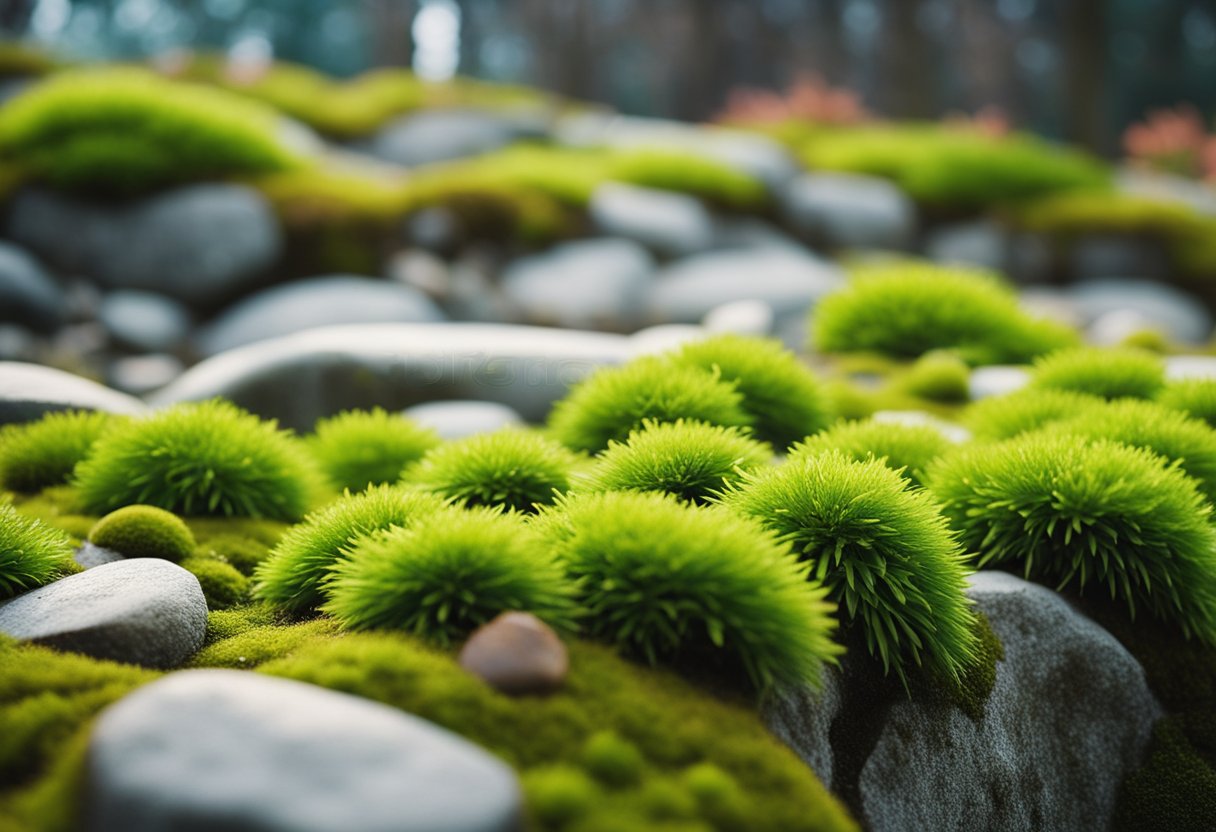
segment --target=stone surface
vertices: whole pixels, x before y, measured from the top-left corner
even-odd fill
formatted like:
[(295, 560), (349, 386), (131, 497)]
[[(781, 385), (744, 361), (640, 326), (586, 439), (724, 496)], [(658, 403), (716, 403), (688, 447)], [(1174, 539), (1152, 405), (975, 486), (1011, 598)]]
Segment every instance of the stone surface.
[(702, 326), (711, 333), (732, 333), (755, 336), (767, 336), (772, 332), (775, 317), (772, 307), (763, 301), (746, 299), (726, 303), (712, 309), (707, 313), (702, 321)]
[(75, 562), (85, 569), (90, 569), (110, 563), (126, 560), (125, 556), (119, 552), (103, 547), (98, 546), (86, 540), (77, 549), (74, 555)]
[(1203, 344), (1209, 339), (1213, 325), (1212, 316), (1197, 298), (1177, 288), (1149, 280), (1107, 278), (1077, 282), (1071, 286), (1068, 295), (1077, 311), (1083, 326), (1093, 329), (1100, 320), (1115, 313), (1124, 313), (1123, 320), (1109, 319), (1104, 326), (1110, 328), (1111, 332), (1103, 336), (1109, 339), (1121, 329), (1133, 324), (1128, 313), (1139, 317), (1143, 323), (1140, 329), (1156, 329), (1168, 335), (1171, 340), (1192, 344)]
[(212, 355), (249, 344), (317, 327), (342, 324), (435, 322), (444, 320), (444, 314), (426, 295), (416, 289), (386, 280), (354, 276), (329, 276), (307, 279), (266, 289), (239, 302), (225, 311), (199, 334), (198, 345), (203, 355)]
[(916, 213), (914, 203), (897, 186), (884, 179), (854, 174), (822, 172), (803, 174), (790, 182), (782, 197), (781, 206), (787, 221), (791, 226), (812, 239), (831, 247), (875, 249), (904, 249), (912, 244), (916, 231)]
[(969, 390), (971, 399), (976, 400), (1013, 393), (1023, 387), (1029, 382), (1029, 372), (1026, 367), (1013, 365), (992, 365), (984, 367), (978, 367), (972, 370), (969, 381)]
[(197, 578), (188, 571), (163, 559), (137, 558), (103, 564), (23, 594), (0, 604), (0, 631), (19, 640), (100, 658), (158, 668), (173, 668), (193, 654), (204, 642), (208, 608)]
[(145, 410), (144, 404), (139, 400), (86, 379), (54, 368), (20, 362), (0, 361), (0, 425), (37, 420), (46, 412), (72, 409), (95, 410), (135, 415)]
[(524, 420), (516, 410), (501, 403), (489, 401), (455, 400), (441, 400), (419, 404), (404, 410), (403, 415), (435, 430), (443, 439), (450, 440), (482, 433), (489, 433), (505, 427), (522, 424)]
[(528, 322), (576, 328), (626, 329), (635, 327), (641, 316), (646, 291), (653, 277), (654, 265), (652, 257), (636, 243), (621, 239), (596, 239), (562, 244), (545, 252), (520, 258), (509, 265), (501, 275), (500, 284), (505, 298), (519, 310), (519, 316)]
[(211, 306), (249, 289), (278, 258), (282, 244), (279, 224), (265, 198), (250, 187), (228, 184), (203, 184), (184, 187), (125, 204), (91, 203), (40, 189), (24, 189), (12, 198), (4, 233), (61, 270), (92, 277), (108, 287), (155, 291), (189, 303)]
[(1140, 168), (1124, 167), (1117, 172), (1115, 183), (1117, 188), (1124, 193), (1132, 195), (1181, 203), (1206, 216), (1216, 217), (1216, 191), (1203, 182), (1179, 176)]
[(974, 266), (1005, 272), (1010, 258), (1009, 251), (1010, 242), (1008, 233), (998, 224), (990, 220), (979, 220), (943, 226), (933, 231), (925, 241), (925, 254), (930, 259), (943, 264)]
[(612, 182), (599, 186), (592, 195), (587, 209), (593, 225), (602, 234), (630, 239), (664, 256), (687, 255), (709, 249), (714, 242), (714, 225), (712, 216), (701, 201), (689, 195)]
[(98, 317), (114, 341), (123, 346), (145, 352), (160, 352), (172, 349), (184, 342), (190, 333), (191, 317), (186, 307), (171, 298), (156, 293), (128, 290), (117, 290), (106, 295), (99, 306)]
[(178, 377), (185, 369), (183, 362), (174, 355), (162, 353), (153, 353), (142, 355), (123, 357), (110, 362), (107, 373), (107, 381), (115, 388), (131, 395), (142, 396), (165, 386)]
[(25, 327), (15, 324), (6, 324), (0, 323), (0, 362), (23, 362), (32, 361), (38, 353), (38, 339), (36, 335)]
[(898, 689), (877, 711), (849, 713), (850, 703), (864, 697), (848, 688), (849, 674), (830, 676), (825, 699), (810, 691), (787, 695), (784, 701), (767, 708), (766, 718), (776, 734), (786, 740), (838, 794), (850, 795), (856, 817), (873, 832), (919, 829), (946, 830), (1011, 830), (1048, 829), (1066, 832), (1109, 828), (1120, 783), (1141, 762), (1153, 725), (1162, 712), (1148, 689), (1142, 668), (1113, 637), (1054, 592), (1005, 573), (984, 571), (973, 576), (968, 592), (1004, 644), (1005, 659), (998, 664), (995, 686), (980, 719), (974, 720), (949, 703), (907, 698)]
[(621, 363), (627, 357), (629, 338), (619, 335), (493, 324), (447, 323), (439, 324), (372, 324), (321, 328), (232, 350), (199, 363), (170, 385), (149, 397), (158, 404), (223, 396), (264, 417), (274, 417), (287, 427), (307, 431), (318, 419), (345, 409), (378, 406), (395, 410), (438, 399), (470, 399), (496, 401), (508, 405), (530, 421), (543, 421), (554, 401), (564, 395), (568, 386), (601, 365)]
[(0, 242), (0, 322), (19, 323), (35, 331), (52, 332), (61, 326), (67, 319), (67, 305), (64, 292), (36, 260), (23, 250), (8, 243)]
[(387, 124), (368, 144), (368, 150), (376, 156), (396, 164), (412, 167), (487, 153), (522, 138), (536, 138), (544, 135), (544, 126), (535, 113), (496, 112), (466, 109), (432, 109), (404, 116)]
[(1191, 356), (1168, 356), (1164, 359), (1166, 368), (1166, 377), (1171, 380), (1192, 379), (1216, 379), (1216, 357), (1195, 355)]
[(1168, 253), (1162, 245), (1152, 240), (1116, 234), (1085, 234), (1074, 239), (1068, 248), (1067, 263), (1070, 276), (1075, 280), (1134, 277), (1151, 280), (1163, 280), (1168, 277), (1171, 267)]
[(143, 687), (103, 711), (92, 732), (87, 756), (82, 825), (87, 832), (211, 832), (218, 829), (281, 832), (505, 832), (521, 826), (521, 795), (515, 774), (502, 762), (462, 738), (424, 720), (382, 704), (298, 682), (229, 670), (192, 670), (173, 674)]
[(569, 658), (565, 646), (553, 630), (533, 614), (522, 612), (505, 612), (477, 629), (469, 638), (459, 653), (460, 666), (501, 692), (513, 695), (544, 694), (552, 693), (561, 687), (569, 670)]

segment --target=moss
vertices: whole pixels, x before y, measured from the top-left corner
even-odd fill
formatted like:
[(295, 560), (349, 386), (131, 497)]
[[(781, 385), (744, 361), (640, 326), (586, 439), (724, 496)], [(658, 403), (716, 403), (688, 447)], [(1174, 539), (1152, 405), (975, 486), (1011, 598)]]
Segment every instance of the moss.
[(416, 462), (441, 442), (435, 431), (399, 414), (391, 414), (379, 407), (368, 411), (347, 411), (318, 422), (306, 443), (331, 485), (338, 490), (359, 491), (369, 486), (395, 483), (406, 467)]
[(601, 789), (585, 772), (568, 765), (555, 765), (532, 769), (523, 777), (523, 787), (531, 816), (544, 828), (561, 828), (590, 814), (596, 802), (601, 799)]
[(204, 557), (191, 557), (182, 561), (180, 565), (195, 575), (199, 581), (209, 609), (226, 609), (242, 602), (249, 596), (250, 581), (232, 566), (220, 560)]
[(840, 451), (859, 463), (871, 459), (881, 460), (887, 467), (897, 471), (914, 486), (923, 484), (925, 472), (930, 464), (953, 447), (953, 443), (937, 428), (929, 425), (912, 425), (866, 420), (842, 422), (794, 446), (789, 453), (789, 460), (810, 458), (833, 451)]
[(1101, 398), (1071, 391), (1047, 389), (1023, 389), (1010, 394), (983, 399), (968, 406), (962, 414), (962, 420), (977, 439), (1011, 439), (1047, 426), (1080, 417), (1089, 410), (1102, 404)]
[(0, 501), (0, 600), (43, 585), (72, 571), (73, 549), (69, 538), (63, 531), (17, 511), (12, 505)]
[(279, 610), (268, 604), (255, 602), (226, 610), (212, 610), (208, 612), (206, 636), (204, 644), (209, 645), (241, 634), (256, 628), (276, 624), (286, 623), (286, 616)]
[(669, 150), (658, 148), (640, 148), (618, 152), (608, 160), (607, 178), (648, 187), (687, 193), (704, 199), (712, 204), (745, 210), (755, 210), (764, 206), (767, 198), (766, 190), (762, 182), (722, 162), (682, 150)]
[(1080, 393), (1108, 399), (1126, 398), (1153, 399), (1165, 385), (1165, 367), (1160, 357), (1147, 351), (1131, 348), (1103, 348), (1085, 347), (1059, 351), (1039, 358), (1032, 369), (1029, 384), (1032, 388), (1058, 390)]
[(934, 401), (956, 403), (968, 401), (970, 393), (970, 369), (964, 361), (953, 353), (932, 351), (923, 355), (911, 365), (897, 383), (899, 388), (912, 395)]
[(87, 456), (99, 436), (118, 418), (104, 412), (74, 411), (51, 412), (36, 422), (9, 425), (0, 430), (0, 488), (27, 493), (36, 493), (48, 487), (67, 483), (75, 466)]
[[(237, 669), (252, 669), (266, 662), (287, 656), (303, 646), (321, 644), (340, 629), (332, 619), (321, 619), (291, 624), (276, 623), (267, 613), (268, 607), (253, 606), (258, 611), (250, 615), (244, 612), (248, 607), (230, 611), (227, 620), (219, 619), (216, 634), (233, 633), (222, 637), (217, 637), (195, 655), (189, 663), (194, 667), (217, 667)], [(214, 617), (225, 612), (210, 612), (208, 622), (208, 639), (212, 638)]]
[(174, 514), (152, 506), (133, 505), (121, 508), (106, 515), (98, 521), (90, 531), (89, 538), (95, 545), (116, 551), (127, 557), (147, 557), (160, 558), (175, 562), (181, 561), (192, 554), (197, 544), (188, 526)]
[(1211, 427), (1216, 428), (1216, 379), (1187, 379), (1168, 382), (1158, 393), (1156, 401), (1166, 407), (1183, 412), (1192, 417), (1203, 421)]
[(601, 731), (591, 736), (584, 745), (581, 761), (584, 768), (600, 782), (610, 787), (624, 787), (636, 785), (642, 778), (644, 759), (638, 749), (633, 744), (610, 731)]
[(1124, 782), (1120, 791), (1113, 826), (1116, 832), (1154, 832), (1167, 829), (1173, 832), (1199, 832), (1216, 828), (1216, 771), (1197, 754), (1175, 721), (1166, 718), (1155, 726), (1147, 762)]
[(977, 638), (976, 661), (967, 667), (956, 677), (930, 673), (927, 678), (931, 690), (925, 691), (930, 695), (944, 695), (946, 700), (964, 712), (968, 717), (977, 722), (983, 718), (986, 705), (995, 686), (997, 675), (997, 662), (1004, 660), (1005, 654), (1004, 646), (993, 629), (986, 615), (976, 610), (974, 629)]

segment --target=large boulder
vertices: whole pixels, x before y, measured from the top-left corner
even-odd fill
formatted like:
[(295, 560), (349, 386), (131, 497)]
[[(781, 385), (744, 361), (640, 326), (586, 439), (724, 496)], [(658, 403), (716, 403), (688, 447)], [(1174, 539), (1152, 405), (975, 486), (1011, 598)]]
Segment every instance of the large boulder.
[(137, 414), (147, 409), (141, 401), (82, 377), (53, 368), (22, 362), (0, 361), (0, 425), (37, 420), (47, 412), (66, 410), (91, 410), (127, 414)]
[(851, 803), (854, 813), (871, 832), (926, 830), (1049, 830), (1085, 832), (1110, 828), (1119, 786), (1141, 763), (1153, 724), (1162, 713), (1146, 684), (1143, 669), (1116, 639), (1051, 590), (1001, 572), (981, 572), (973, 576), (969, 593), (1004, 644), (1004, 660), (998, 663), (995, 685), (978, 720), (943, 700), (908, 698), (899, 690), (877, 703), (864, 673), (831, 674), (826, 695), (810, 691), (795, 692), (768, 706), (765, 717), (776, 734), (792, 746), (832, 789)]
[(787, 222), (803, 234), (829, 247), (869, 249), (903, 249), (910, 246), (916, 234), (916, 211), (913, 202), (899, 187), (884, 179), (856, 174), (821, 172), (803, 174), (790, 183), (784, 193), (781, 203)]
[(10, 322), (19, 323), (37, 331), (53, 332), (66, 322), (68, 304), (63, 290), (29, 254), (18, 247), (5, 243), (0, 243), (0, 322)]
[(89, 832), (210, 832), (217, 829), (274, 832), (505, 832), (521, 828), (522, 802), (518, 780), (507, 765), (464, 739), (418, 717), (372, 701), (297, 682), (237, 671), (195, 670), (173, 674), (141, 688), (102, 712), (92, 733), (87, 755), (82, 827)]

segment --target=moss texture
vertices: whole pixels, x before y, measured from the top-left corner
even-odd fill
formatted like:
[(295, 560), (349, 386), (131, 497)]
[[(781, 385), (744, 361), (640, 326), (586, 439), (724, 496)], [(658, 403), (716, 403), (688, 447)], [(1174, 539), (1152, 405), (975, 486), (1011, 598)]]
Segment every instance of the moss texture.
[(133, 505), (112, 511), (99, 520), (90, 531), (89, 538), (95, 545), (116, 551), (127, 557), (151, 557), (180, 562), (192, 554), (197, 544), (188, 526), (174, 514), (153, 506)]

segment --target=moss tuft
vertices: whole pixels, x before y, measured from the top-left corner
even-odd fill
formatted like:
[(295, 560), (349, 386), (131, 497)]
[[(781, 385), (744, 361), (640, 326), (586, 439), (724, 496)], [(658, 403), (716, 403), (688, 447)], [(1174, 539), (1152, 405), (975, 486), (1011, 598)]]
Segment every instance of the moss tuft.
[(50, 413), (33, 423), (9, 425), (0, 430), (0, 488), (23, 493), (37, 493), (48, 487), (67, 483), (76, 465), (88, 455), (99, 436), (120, 418), (104, 412), (64, 411)]
[(829, 452), (838, 451), (859, 462), (877, 459), (915, 485), (923, 484), (924, 474), (930, 464), (953, 447), (953, 443), (935, 427), (863, 420), (854, 422), (843, 422), (794, 446), (789, 455), (789, 460), (808, 459)]
[(898, 388), (909, 394), (927, 400), (944, 403), (959, 403), (967, 401), (970, 395), (970, 368), (963, 360), (953, 353), (946, 351), (931, 351), (918, 358), (898, 381)]
[(21, 514), (10, 503), (0, 502), (0, 599), (8, 598), (50, 582), (74, 570), (73, 547), (67, 534), (38, 520)]
[(197, 545), (194, 536), (186, 524), (174, 514), (154, 506), (132, 505), (111, 512), (99, 520), (90, 531), (89, 540), (96, 545), (119, 552), (125, 556), (134, 558), (149, 557), (178, 562), (192, 555)]
[[(191, 659), (190, 664), (195, 667), (220, 667), (234, 669), (251, 669), (269, 661), (284, 658), (303, 646), (320, 644), (339, 631), (338, 625), (332, 620), (323, 618), (305, 622), (283, 625), (266, 614), (266, 608), (253, 615), (245, 615), (246, 608), (209, 613), (208, 636), (210, 642)], [(220, 619), (219, 627), (213, 632), (213, 623), (218, 616), (228, 616), (227, 620)], [(232, 633), (222, 637), (220, 633)]]
[(577, 768), (567, 765), (554, 765), (531, 770), (523, 777), (523, 787), (529, 810), (542, 827), (560, 829), (590, 814), (601, 795), (601, 789), (587, 774)]
[(1189, 379), (1169, 382), (1158, 392), (1157, 402), (1166, 407), (1183, 412), (1192, 417), (1203, 421), (1211, 427), (1216, 428), (1216, 379)]
[(313, 435), (306, 439), (306, 443), (331, 486), (338, 490), (359, 491), (371, 485), (392, 484), (399, 479), (403, 470), (439, 444), (440, 440), (435, 431), (399, 414), (391, 414), (379, 408), (368, 411), (347, 411), (317, 423)]
[(1127, 398), (1152, 399), (1164, 386), (1164, 363), (1160, 357), (1147, 351), (1131, 348), (1101, 348), (1086, 347), (1059, 351), (1036, 360), (1029, 384), (1032, 388), (1068, 391), (1096, 396), (1107, 399)]
[(216, 610), (227, 609), (242, 603), (249, 597), (250, 581), (232, 566), (220, 560), (204, 557), (191, 557), (182, 561), (180, 565), (195, 575), (200, 584), (209, 609)]
[(1113, 827), (1118, 832), (1154, 832), (1167, 829), (1173, 832), (1205, 832), (1216, 827), (1216, 771), (1198, 755), (1174, 720), (1163, 719), (1155, 726), (1147, 760), (1142, 767), (1128, 777), (1120, 790)]
[(1102, 404), (1102, 398), (1081, 393), (1049, 389), (1023, 389), (1010, 394), (983, 399), (972, 404), (963, 412), (962, 421), (972, 432), (975, 438), (996, 440), (1010, 439), (1052, 424), (1071, 420)]
[(644, 759), (635, 745), (610, 731), (601, 731), (591, 736), (584, 745), (581, 760), (585, 769), (600, 782), (609, 787), (621, 788), (638, 785), (643, 775)]

